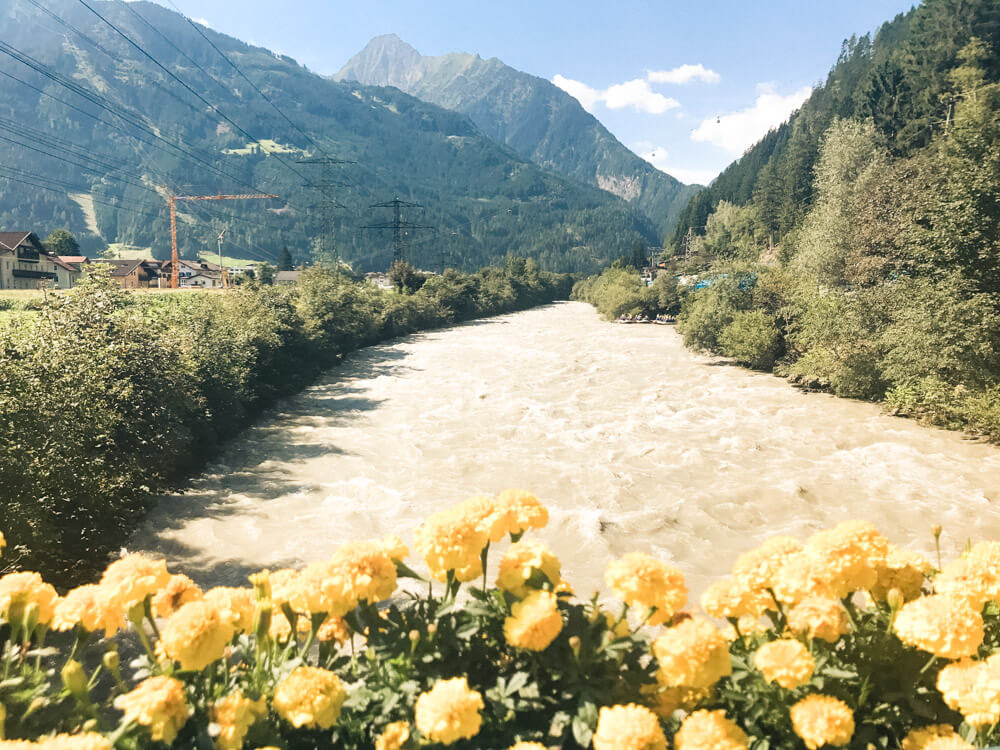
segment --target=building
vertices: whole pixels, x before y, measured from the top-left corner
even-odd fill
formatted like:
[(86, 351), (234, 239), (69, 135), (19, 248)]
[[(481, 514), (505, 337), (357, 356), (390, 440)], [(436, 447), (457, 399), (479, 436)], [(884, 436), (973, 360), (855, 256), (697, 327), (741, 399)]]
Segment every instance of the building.
[(129, 260), (101, 259), (97, 262), (111, 267), (111, 278), (120, 284), (121, 288), (128, 289), (145, 288), (149, 287), (149, 276), (142, 260)]
[(302, 271), (293, 270), (291, 271), (277, 271), (274, 277), (274, 285), (293, 285), (298, 284)]
[(68, 289), (74, 286), (82, 275), (82, 270), (80, 266), (75, 264), (66, 262), (59, 256), (50, 256), (56, 268), (56, 288), (63, 289)]
[[(222, 267), (217, 264), (202, 260), (194, 260), (180, 259), (178, 266), (179, 287), (184, 288), (219, 288), (223, 287)], [(164, 279), (163, 286), (169, 287), (172, 271), (172, 261), (163, 261), (160, 272)]]
[[(34, 232), (17, 231), (15, 232), (0, 232), (0, 289), (36, 289), (60, 286), (60, 282), (70, 285), (75, 281), (68, 270), (57, 265), (55, 257), (47, 253), (43, 245)], [(61, 270), (63, 277), (58, 276)]]

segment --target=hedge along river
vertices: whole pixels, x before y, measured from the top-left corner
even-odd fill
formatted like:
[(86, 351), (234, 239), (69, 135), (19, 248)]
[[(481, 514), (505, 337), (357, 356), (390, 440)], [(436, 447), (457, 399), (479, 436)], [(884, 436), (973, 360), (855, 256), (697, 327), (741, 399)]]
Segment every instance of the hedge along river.
[(168, 556), (173, 566), (205, 584), (241, 584), (252, 570), (297, 565), (328, 556), (343, 542), (395, 533), (412, 543), (412, 530), (430, 513), (472, 495), (518, 486), (535, 492), (550, 507), (551, 521), (540, 535), (561, 558), (566, 576), (582, 596), (600, 586), (607, 559), (634, 550), (647, 551), (682, 568), (694, 592), (728, 571), (736, 556), (774, 534), (804, 535), (852, 517), (871, 520), (895, 542), (931, 551), (931, 525), (942, 523), (947, 553), (957, 552), (967, 539), (1000, 539), (1000, 449), (883, 414), (876, 405), (799, 391), (781, 380), (688, 351), (670, 326), (607, 324), (586, 304), (567, 302), (408, 337), (354, 353), (318, 383), (280, 405), (232, 443), (183, 494), (162, 497), (132, 545)]

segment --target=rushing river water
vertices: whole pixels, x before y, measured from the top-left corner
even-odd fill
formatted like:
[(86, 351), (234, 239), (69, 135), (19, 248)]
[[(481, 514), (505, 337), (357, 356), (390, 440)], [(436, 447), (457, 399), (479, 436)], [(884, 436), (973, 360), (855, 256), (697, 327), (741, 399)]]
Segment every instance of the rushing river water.
[(318, 383), (280, 405), (232, 443), (185, 494), (164, 497), (132, 545), (167, 555), (174, 567), (205, 583), (245, 583), (245, 573), (264, 567), (295, 565), (327, 556), (343, 541), (397, 533), (411, 543), (413, 528), (431, 512), (472, 495), (516, 486), (532, 490), (551, 508), (551, 523), (541, 534), (563, 561), (564, 573), (581, 595), (599, 586), (607, 559), (632, 550), (648, 551), (681, 567), (695, 592), (726, 571), (738, 554), (777, 532), (801, 536), (848, 518), (868, 518), (898, 543), (929, 550), (931, 524), (943, 523), (947, 551), (956, 552), (967, 539), (1000, 538), (1000, 450), (881, 413), (875, 405), (797, 391), (782, 380), (687, 351), (673, 327), (607, 324), (582, 302), (561, 304), (413, 336), (357, 352)]

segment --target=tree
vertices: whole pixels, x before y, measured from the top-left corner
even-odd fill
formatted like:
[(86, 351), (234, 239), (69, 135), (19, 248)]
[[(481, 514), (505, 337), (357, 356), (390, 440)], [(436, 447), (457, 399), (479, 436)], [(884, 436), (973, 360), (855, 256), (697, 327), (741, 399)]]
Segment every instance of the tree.
[(48, 251), (56, 255), (63, 255), (67, 256), (76, 255), (79, 250), (79, 244), (74, 236), (67, 229), (55, 229), (46, 238), (43, 243)]
[(394, 287), (399, 291), (403, 291), (414, 292), (420, 288), (427, 277), (420, 273), (407, 261), (398, 260), (393, 262), (388, 272), (388, 276)]
[(279, 271), (290, 271), (294, 269), (294, 261), (287, 247), (283, 247), (277, 262)]
[(270, 285), (274, 283), (275, 267), (267, 263), (261, 263), (257, 269), (257, 278), (260, 283), (266, 285)]

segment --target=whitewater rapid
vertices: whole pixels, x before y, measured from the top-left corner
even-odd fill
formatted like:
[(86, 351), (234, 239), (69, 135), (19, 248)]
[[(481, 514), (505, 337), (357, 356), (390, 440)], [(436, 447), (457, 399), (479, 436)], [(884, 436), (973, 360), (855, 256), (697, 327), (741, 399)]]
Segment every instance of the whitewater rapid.
[(782, 380), (686, 350), (673, 327), (609, 324), (583, 303), (559, 304), (408, 337), (354, 353), (312, 387), (278, 405), (238, 438), (184, 493), (162, 497), (130, 546), (166, 555), (174, 568), (204, 583), (245, 584), (245, 574), (261, 568), (297, 565), (328, 556), (344, 541), (395, 533), (412, 543), (412, 531), (429, 513), (470, 496), (516, 486), (534, 491), (550, 508), (551, 523), (540, 535), (562, 559), (564, 574), (581, 595), (599, 588), (607, 559), (634, 550), (647, 551), (682, 568), (694, 592), (728, 570), (736, 556), (773, 534), (805, 535), (850, 517), (871, 520), (896, 543), (930, 551), (932, 524), (944, 525), (943, 547), (952, 554), (968, 539), (1000, 539), (1000, 449), (883, 414), (876, 405), (798, 391)]

